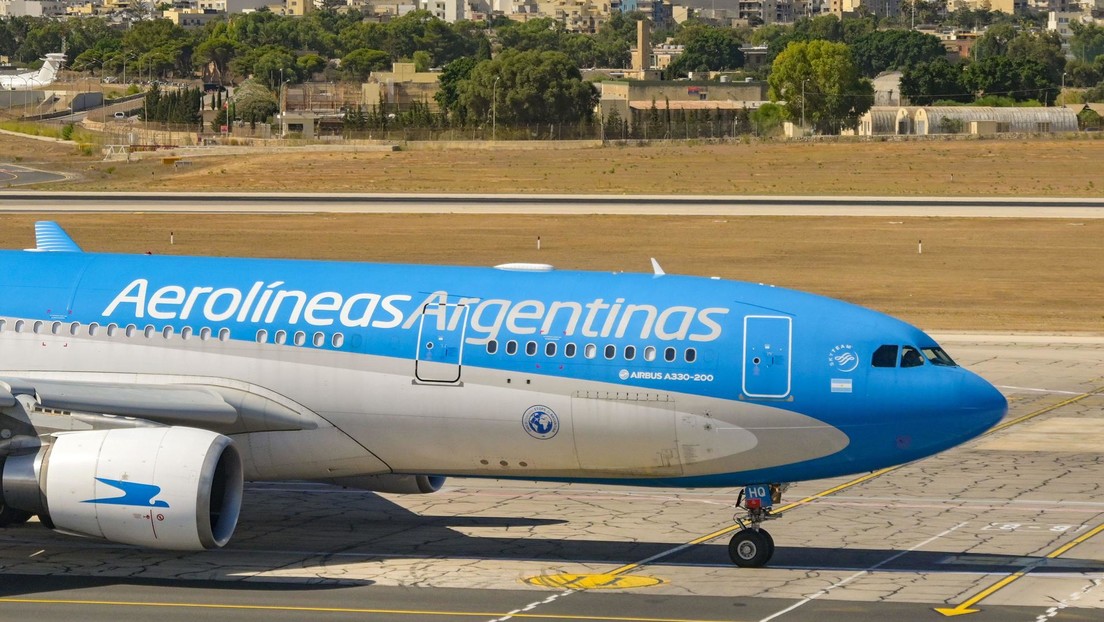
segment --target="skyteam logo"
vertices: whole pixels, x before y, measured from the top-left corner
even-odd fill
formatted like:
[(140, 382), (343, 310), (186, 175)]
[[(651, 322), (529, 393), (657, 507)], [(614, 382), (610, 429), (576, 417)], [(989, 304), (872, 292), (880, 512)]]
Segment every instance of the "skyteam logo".
[(548, 406), (536, 405), (526, 410), (523, 416), (523, 426), (526, 432), (534, 438), (541, 440), (546, 440), (552, 438), (558, 433), (560, 424), (557, 415)]
[(101, 478), (96, 478), (99, 482), (118, 489), (123, 492), (122, 496), (87, 500), (82, 503), (89, 503), (113, 505), (126, 505), (155, 508), (166, 508), (170, 507), (168, 503), (162, 500), (154, 500), (153, 498), (161, 493), (161, 487), (155, 485)]
[(841, 344), (834, 347), (830, 352), (828, 358), (829, 362), (829, 366), (840, 372), (850, 372), (855, 370), (858, 366), (859, 362), (859, 358), (857, 353), (850, 344)]

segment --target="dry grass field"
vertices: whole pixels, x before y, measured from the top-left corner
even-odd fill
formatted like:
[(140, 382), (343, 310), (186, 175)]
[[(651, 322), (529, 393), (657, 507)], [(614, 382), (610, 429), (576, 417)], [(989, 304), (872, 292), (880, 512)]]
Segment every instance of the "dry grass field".
[(75, 155), (73, 147), (1, 135), (0, 162), (19, 160), (23, 164), (79, 174), (76, 180), (50, 188), (119, 191), (172, 191), (482, 192), (689, 194), (808, 194), (970, 196), (1101, 196), (1104, 191), (1104, 140), (1078, 139), (924, 141), (920, 142), (760, 142), (717, 144), (684, 144), (545, 150), (507, 143), (483, 149), (415, 150), (393, 152), (260, 154), (249, 156), (191, 158), (189, 167), (168, 166), (155, 159), (129, 163), (109, 162)]
[[(841, 298), (884, 311), (931, 330), (1042, 331), (1104, 332), (1104, 221), (907, 218), (718, 218), (700, 217), (399, 215), (64, 215), (55, 216), (87, 250), (171, 254), (202, 254), (482, 265), (519, 261), (549, 262), (559, 268), (648, 272), (653, 255), (669, 273), (712, 275), (792, 287)], [(42, 215), (0, 215), (1, 246), (22, 249), (33, 244), (33, 222)], [(541, 236), (542, 250), (536, 251), (536, 237)], [(918, 254), (917, 240), (923, 240), (923, 254)], [(174, 233), (175, 245), (169, 246), (169, 231)]]
[[(776, 284), (825, 294), (879, 309), (931, 330), (1068, 331), (1104, 332), (1104, 220), (797, 218), (409, 215), (56, 215), (87, 250), (285, 257), (485, 265), (516, 261), (539, 261), (566, 268), (649, 272), (649, 257), (657, 257), (669, 273), (711, 275)], [(589, 148), (549, 151), (504, 146), (479, 150), (319, 153), (194, 158), (188, 167), (172, 167), (155, 160), (135, 163), (108, 163), (75, 154), (73, 147), (1, 135), (0, 161), (76, 173), (80, 178), (50, 189), (182, 191), (473, 192), (705, 194), (816, 194), (983, 196), (1101, 196), (1104, 178), (1104, 140), (961, 141), (889, 143), (766, 143)], [(42, 215), (0, 215), (0, 246), (23, 249), (33, 243), (32, 222)], [(543, 250), (535, 251), (536, 236), (542, 237)], [(169, 231), (175, 232), (176, 245), (168, 245)]]

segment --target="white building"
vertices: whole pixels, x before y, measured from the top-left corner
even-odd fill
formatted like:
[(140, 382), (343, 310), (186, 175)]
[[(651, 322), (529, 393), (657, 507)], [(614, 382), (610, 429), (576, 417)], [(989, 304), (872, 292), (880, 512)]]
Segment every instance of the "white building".
[(0, 0), (0, 16), (13, 17), (27, 16), (32, 17), (61, 17), (66, 15), (67, 5), (63, 0)]

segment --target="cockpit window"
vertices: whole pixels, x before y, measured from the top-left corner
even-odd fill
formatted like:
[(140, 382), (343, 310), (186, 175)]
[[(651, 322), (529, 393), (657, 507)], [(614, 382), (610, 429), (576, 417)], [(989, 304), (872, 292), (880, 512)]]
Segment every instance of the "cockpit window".
[(945, 351), (938, 347), (929, 347), (920, 349), (924, 355), (933, 365), (953, 367), (957, 365), (949, 355)]
[(922, 366), (924, 361), (920, 353), (916, 348), (909, 346), (902, 346), (901, 367), (904, 368)]
[(897, 361), (898, 345), (881, 345), (874, 353), (872, 357), (872, 367), (879, 367), (893, 368), (897, 366)]

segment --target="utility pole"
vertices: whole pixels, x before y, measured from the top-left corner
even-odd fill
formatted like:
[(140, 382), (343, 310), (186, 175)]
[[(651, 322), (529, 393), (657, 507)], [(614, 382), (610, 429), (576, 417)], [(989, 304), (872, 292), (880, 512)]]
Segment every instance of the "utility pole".
[(492, 142), (496, 141), (497, 115), (496, 117), (497, 95), (497, 84), (501, 76), (496, 76), (493, 83), (492, 94)]

